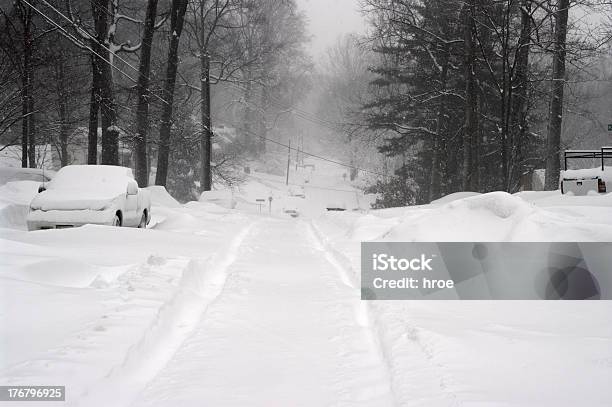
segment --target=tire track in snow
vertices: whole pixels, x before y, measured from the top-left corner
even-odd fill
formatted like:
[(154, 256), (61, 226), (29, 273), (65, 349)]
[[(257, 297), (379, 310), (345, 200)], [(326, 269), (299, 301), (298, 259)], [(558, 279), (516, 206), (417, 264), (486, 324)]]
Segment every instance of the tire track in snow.
[[(389, 373), (390, 385), (397, 405), (414, 405), (457, 406), (463, 405), (456, 395), (448, 386), (453, 381), (444, 370), (444, 366), (435, 362), (435, 352), (427, 335), (426, 331), (402, 319), (391, 324), (379, 320), (374, 310), (369, 306), (367, 301), (360, 300), (356, 313), (356, 319), (371, 331), (378, 349)], [(344, 283), (357, 290), (361, 286), (358, 275), (351, 265), (350, 259), (336, 249), (324, 235), (311, 219), (309, 225), (313, 236), (327, 259), (338, 271)], [(440, 390), (442, 399), (429, 400), (413, 398), (417, 393), (405, 391), (406, 385), (417, 386), (422, 385), (422, 373), (434, 376), (426, 379), (436, 388)], [(406, 383), (401, 377), (409, 364), (414, 364), (419, 363), (428, 367), (427, 372), (411, 372), (410, 377), (418, 377), (419, 383)], [(419, 353), (418, 357), (409, 351), (410, 345), (415, 345)], [(396, 318), (394, 314), (389, 318)]]
[(253, 222), (241, 230), (226, 247), (204, 262), (194, 259), (190, 260), (183, 272), (176, 294), (160, 308), (157, 316), (138, 342), (129, 349), (122, 364), (114, 367), (103, 379), (76, 401), (75, 405), (90, 407), (129, 406), (150, 380), (154, 378), (164, 367), (195, 328), (211, 303), (213, 303), (222, 292), (228, 276), (226, 271), (237, 258), (239, 249), (256, 222)]
[[(355, 319), (359, 326), (363, 328), (368, 337), (368, 341), (374, 349), (374, 353), (378, 355), (380, 360), (384, 365), (384, 370), (389, 389), (392, 397), (394, 405), (399, 405), (394, 387), (393, 372), (389, 356), (381, 342), (381, 337), (376, 325), (372, 323), (373, 321), (370, 311), (366, 302), (359, 300), (353, 311)], [(357, 279), (351, 268), (342, 264), (341, 256), (327, 241), (311, 220), (307, 225), (311, 240), (315, 249), (322, 252), (326, 260), (337, 272), (343, 284), (352, 289), (356, 290), (360, 290), (360, 284)]]

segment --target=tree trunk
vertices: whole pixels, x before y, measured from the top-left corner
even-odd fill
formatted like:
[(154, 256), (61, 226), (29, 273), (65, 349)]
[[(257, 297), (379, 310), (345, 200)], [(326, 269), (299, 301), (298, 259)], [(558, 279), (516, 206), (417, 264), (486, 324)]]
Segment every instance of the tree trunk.
[(23, 60), (22, 83), (21, 95), (22, 101), (22, 168), (28, 168), (28, 161), (31, 168), (35, 168), (35, 143), (33, 129), (34, 120), (33, 115), (32, 81), (33, 71), (32, 60), (33, 48), (32, 21), (32, 10), (29, 6), (22, 4), (20, 10), (22, 10), (20, 17), (23, 28)]
[(514, 193), (518, 191), (520, 187), (520, 178), (522, 174), (523, 158), (523, 151), (526, 140), (526, 133), (527, 99), (529, 47), (531, 28), (531, 19), (530, 15), (531, 5), (531, 0), (523, 0), (521, 7), (521, 30), (515, 64), (515, 74), (511, 84), (514, 90), (512, 94), (512, 106), (510, 120), (510, 152), (508, 192)]
[(269, 91), (266, 85), (263, 85), (261, 92), (260, 103), (261, 109), (258, 132), (260, 137), (257, 150), (260, 155), (265, 153), (266, 149), (267, 128), (266, 119), (267, 108), (269, 100)]
[[(119, 136), (119, 130), (117, 126), (117, 120), (116, 105), (114, 99), (114, 94), (112, 74), (110, 65), (105, 63), (102, 67), (101, 74), (101, 98), (100, 105), (102, 136), (102, 147), (101, 164), (108, 165), (119, 165), (119, 150), (118, 146)], [(111, 56), (108, 51), (105, 56)]]
[(202, 167), (200, 181), (200, 186), (201, 192), (211, 190), (212, 183), (211, 170), (212, 127), (211, 120), (211, 106), (210, 83), (210, 56), (204, 51), (200, 55), (201, 67), (201, 120), (202, 124), (201, 131), (201, 155)]
[[(109, 7), (109, 0), (92, 0), (91, 4), (96, 36), (95, 42), (92, 39), (92, 49), (106, 61), (94, 54), (92, 57), (96, 60), (94, 64), (94, 71), (92, 77), (92, 86), (96, 88), (96, 92), (99, 96), (99, 104), (101, 120), (102, 136), (102, 147), (101, 164), (112, 165), (119, 165), (118, 150), (118, 138), (119, 130), (117, 126), (117, 117), (114, 96), (112, 69), (108, 61), (112, 62), (112, 56), (110, 51), (100, 44), (108, 43), (108, 32), (109, 26), (108, 21), (110, 12)], [(93, 123), (93, 117), (90, 116), (90, 131)], [(93, 109), (90, 105), (90, 115)]]
[(479, 167), (478, 104), (478, 99), (476, 79), (474, 70), (476, 55), (474, 40), (474, 26), (475, 6), (473, 2), (465, 5), (463, 9), (464, 18), (463, 23), (465, 56), (464, 63), (465, 87), (465, 120), (463, 140), (463, 190), (478, 191), (479, 187)]
[(142, 39), (138, 83), (137, 87), (138, 93), (138, 98), (136, 110), (136, 133), (134, 143), (135, 166), (136, 180), (141, 187), (148, 186), (148, 171), (147, 144), (149, 125), (149, 83), (151, 51), (153, 38), (155, 27), (155, 22), (158, 0), (148, 0), (146, 15)]
[(554, 190), (558, 188), (560, 169), (561, 136), (565, 75), (566, 42), (569, 0), (558, 0), (557, 10), (555, 14), (556, 21), (555, 26), (555, 39), (553, 61), (552, 88), (552, 95), (550, 103), (547, 144), (545, 186), (547, 190)]
[(93, 165), (98, 164), (98, 137), (99, 115), (102, 97), (103, 65), (108, 64), (100, 56), (106, 55), (102, 46), (106, 41), (108, 26), (108, 0), (91, 0), (92, 17), (94, 21), (95, 39), (90, 40), (90, 46), (93, 51), (91, 54), (92, 76), (90, 103), (88, 138), (88, 164)]
[(173, 0), (171, 8), (171, 22), (168, 55), (163, 97), (166, 102), (163, 107), (160, 129), (158, 156), (156, 179), (155, 184), (166, 186), (167, 177), (172, 119), (173, 101), (175, 84), (178, 65), (178, 49), (179, 41), (183, 26), (184, 18), (187, 6), (188, 0)]
[(502, 52), (501, 85), (500, 84), (501, 89), (499, 106), (500, 128), (501, 156), (501, 182), (500, 189), (506, 191), (508, 190), (510, 152), (509, 127), (509, 118), (508, 114), (510, 110), (509, 105), (510, 94), (512, 90), (508, 76), (508, 59), (507, 40)]
[(258, 141), (254, 139), (252, 129), (253, 113), (251, 107), (251, 103), (253, 95), (251, 76), (250, 69), (247, 67), (246, 80), (245, 92), (244, 94), (245, 106), (243, 122), (244, 133), (246, 138), (246, 143), (244, 143), (248, 146), (249, 152), (255, 153), (257, 150)]
[(98, 124), (99, 98), (100, 100), (99, 91), (99, 66), (98, 57), (91, 55), (92, 73), (92, 80), (90, 100), (89, 125), (88, 128), (88, 150), (87, 163), (90, 165), (97, 165), (98, 132)]
[[(440, 159), (445, 142), (444, 138), (442, 134), (443, 130), (443, 123), (445, 115), (445, 97), (440, 97), (439, 102), (436, 125), (436, 134), (433, 141), (432, 155), (431, 174), (429, 190), (429, 202), (435, 199), (439, 198), (441, 188), (440, 165)], [(440, 92), (444, 92), (446, 89), (447, 76), (448, 70), (448, 47), (445, 47), (442, 65), (442, 69), (440, 73)]]
[[(21, 96), (22, 102), (22, 136), (21, 143), (22, 149), (21, 164), (23, 168), (28, 168), (28, 143), (30, 130), (30, 113), (29, 109), (30, 105), (29, 100), (29, 96), (30, 88), (28, 75), (24, 73), (22, 76), (22, 92)], [(24, 57), (24, 63), (25, 61), (25, 55)]]
[[(61, 156), (60, 159), (60, 163), (61, 167), (67, 166), (69, 164), (68, 141), (68, 125), (63, 121), (67, 118), (65, 116), (59, 119), (63, 122), (60, 125), (60, 152)], [(65, 102), (60, 109), (65, 111)]]
[(63, 167), (69, 164), (68, 155), (68, 112), (66, 103), (65, 86), (65, 81), (64, 60), (62, 55), (57, 62), (57, 75), (58, 115), (60, 128), (59, 132), (60, 154), (60, 165)]
[(33, 75), (32, 71), (32, 67), (30, 65), (30, 71), (28, 75), (30, 78), (29, 84), (30, 88), (28, 100), (29, 105), (28, 109), (29, 113), (28, 140), (28, 159), (30, 168), (36, 168), (36, 142), (35, 131), (34, 108), (34, 99), (32, 93), (32, 79)]

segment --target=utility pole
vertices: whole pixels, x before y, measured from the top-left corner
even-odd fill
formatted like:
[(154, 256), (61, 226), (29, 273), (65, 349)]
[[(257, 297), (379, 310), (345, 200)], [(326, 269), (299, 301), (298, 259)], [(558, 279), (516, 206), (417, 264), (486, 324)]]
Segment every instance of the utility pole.
[(302, 133), (300, 136), (300, 144), (301, 148), (300, 149), (301, 153), (300, 158), (300, 165), (304, 166), (304, 136)]
[(211, 190), (211, 141), (212, 137), (211, 114), (210, 76), (210, 56), (207, 52), (201, 55), (202, 72), (203, 76), (201, 79), (201, 97), (202, 101), (201, 112), (201, 120), (202, 124), (201, 135), (201, 157), (202, 165), (200, 181), (200, 186), (201, 192)]
[(289, 139), (288, 148), (287, 168), (286, 177), (286, 185), (288, 185), (289, 177), (290, 164), (291, 150), (291, 139)]
[(300, 156), (300, 149), (299, 138), (298, 140), (296, 152), (295, 169), (296, 173), (298, 169), (298, 167)]

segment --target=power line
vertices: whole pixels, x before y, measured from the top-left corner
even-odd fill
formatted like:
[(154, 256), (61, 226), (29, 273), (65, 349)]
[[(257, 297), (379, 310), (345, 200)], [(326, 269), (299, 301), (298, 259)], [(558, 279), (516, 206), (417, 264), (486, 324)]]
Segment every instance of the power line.
[[(52, 5), (45, 0), (40, 0), (44, 3), (67, 21), (80, 32), (85, 33), (90, 39), (109, 52), (114, 55), (114, 56), (140, 75), (140, 71), (119, 55), (113, 52), (110, 48), (106, 46), (84, 29), (80, 27), (71, 19), (65, 15)], [(168, 102), (157, 94), (150, 92), (150, 93), (164, 103), (168, 105)], [(134, 83), (138, 84), (139, 83), (128, 75), (124, 73), (127, 77), (131, 79)], [(105, 60), (108, 63), (113, 67), (115, 66), (109, 61)], [(150, 82), (151, 82), (150, 76), (145, 78)], [(25, 2), (33, 8), (26, 0)], [(90, 47), (89, 49), (94, 52)], [(96, 53), (96, 55), (100, 55)]]
[[(379, 176), (386, 177), (386, 175), (384, 174), (362, 168), (352, 165), (350, 165), (311, 153), (297, 148), (291, 147), (287, 144), (282, 143), (257, 134), (245, 129), (241, 129), (246, 133), (251, 136), (257, 137), (270, 142), (287, 148), (291, 151), (298, 151), (303, 154), (314, 158), (320, 160), (332, 163), (341, 166), (372, 174)], [(308, 117), (297, 115), (304, 119), (328, 128), (332, 130), (337, 130), (319, 121), (314, 121)], [(242, 91), (246, 91), (246, 89), (232, 82), (228, 82), (230, 86)], [(292, 109), (282, 105), (279, 107), (283, 107), (292, 110)], [(229, 123), (236, 127), (237, 127), (235, 123)], [(278, 102), (276, 106), (279, 106)]]
[[(298, 114), (301, 117), (306, 120), (311, 121), (316, 124), (335, 130), (333, 127), (336, 124), (324, 119), (319, 118), (315, 115), (309, 112), (299, 108), (295, 107), (289, 107), (285, 105), (277, 98), (271, 95), (268, 95), (268, 98), (272, 104), (274, 104), (278, 107), (284, 108)], [(246, 89), (233, 82), (228, 82), (230, 86), (243, 91), (246, 91)]]
[[(108, 60), (96, 52), (91, 48), (79, 41), (79, 39), (70, 34), (54, 21), (39, 10), (31, 5), (27, 0), (22, 0), (27, 4), (50, 23), (60, 29), (59, 33), (75, 45), (81, 48), (85, 48), (97, 56), (103, 61), (109, 64), (113, 68), (118, 71), (131, 80), (136, 83), (136, 81), (129, 75), (114, 65)], [(116, 107), (120, 107), (126, 110), (131, 110), (128, 108), (120, 104), (115, 104)], [(120, 129), (127, 133), (130, 133), (121, 127)]]
[[(334, 191), (339, 192), (356, 193), (361, 192), (357, 189), (351, 190), (334, 188), (328, 187), (317, 186), (309, 183), (306, 185), (295, 183), (289, 182), (289, 185), (296, 186), (300, 186), (306, 188), (312, 188), (317, 189)], [(248, 174), (250, 177), (263, 182), (268, 182), (281, 184), (285, 185), (285, 182), (265, 179), (251, 174)]]
[[(295, 115), (303, 119), (335, 131), (334, 124), (326, 120), (321, 119), (310, 113), (301, 109), (294, 107), (289, 108), (273, 96), (269, 96), (271, 103), (279, 107), (291, 110)], [(45, 4), (61, 16), (78, 30), (83, 32), (92, 40), (110, 52), (113, 52), (85, 30), (80, 27), (71, 19), (45, 0), (42, 0)], [(140, 74), (139, 70), (132, 65), (127, 61), (117, 54), (113, 54), (119, 59), (132, 69)], [(234, 83), (230, 82), (230, 86), (246, 92), (246, 89)], [(104, 10), (109, 16), (114, 17), (108, 10)], [(167, 102), (160, 98), (163, 102), (167, 104)], [(146, 78), (150, 81), (152, 79)], [(158, 96), (155, 93), (154, 96)]]
[(52, 19), (43, 13), (26, 0), (23, 0), (26, 4), (39, 14), (46, 20), (53, 25), (59, 29), (63, 36), (72, 42), (76, 45), (81, 48), (85, 48), (105, 62), (128, 78), (136, 83), (136, 82), (131, 76), (112, 64), (110, 61), (99, 54), (91, 48), (85, 44), (81, 43), (76, 37), (74, 37), (69, 33), (60, 25)]
[[(271, 103), (279, 107), (290, 110), (297, 116), (305, 120), (326, 128), (336, 131), (337, 130), (333, 126), (334, 124), (326, 120), (321, 119), (310, 113), (301, 109), (294, 107), (289, 108), (273, 96), (269, 96)], [(57, 13), (79, 31), (82, 32), (99, 45), (108, 51), (112, 53), (112, 51), (97, 39), (84, 29), (80, 27), (70, 18), (64, 14), (55, 7), (45, 0), (41, 1)], [(124, 63), (129, 67), (140, 74), (140, 71), (126, 60), (121, 57), (120, 55), (113, 53), (115, 57)], [(242, 91), (246, 91), (246, 89), (234, 83), (229, 82), (231, 86)], [(169, 103), (156, 94), (152, 94), (158, 98), (167, 105)], [(104, 10), (109, 16), (114, 17), (108, 10)], [(150, 77), (146, 78), (151, 81)]]
[[(272, 96), (269, 96), (271, 104), (275, 105), (275, 106), (286, 110), (290, 110), (293, 114), (302, 119), (310, 122), (333, 131), (338, 131), (338, 129), (334, 127), (334, 123), (328, 121), (317, 117), (309, 112), (303, 110), (295, 107), (290, 107), (284, 104), (277, 99)], [(247, 89), (237, 84), (232, 82), (228, 82), (230, 87), (246, 92)]]
[[(278, 107), (290, 110), (297, 116), (305, 120), (331, 130), (336, 131), (335, 124), (326, 120), (320, 118), (304, 110), (294, 107), (289, 108), (273, 96), (269, 96), (270, 102)], [(80, 32), (82, 32), (99, 45), (111, 53), (129, 67), (140, 74), (139, 70), (132, 65), (126, 60), (119, 55), (114, 53), (107, 47), (84, 29), (80, 27), (70, 18), (64, 14), (51, 4), (45, 0), (42, 0), (45, 4), (67, 21)], [(247, 90), (234, 83), (230, 82), (230, 86), (243, 91)], [(152, 93), (152, 94), (164, 103), (168, 104), (169, 103), (156, 94)], [(114, 18), (114, 16), (106, 10), (104, 10), (105, 13)], [(31, 8), (33, 6), (26, 2)], [(150, 77), (146, 78), (151, 81)]]
[[(299, 151), (303, 154), (319, 160), (335, 164), (344, 167), (383, 177), (386, 177), (386, 175), (378, 172), (358, 167), (354, 165), (350, 165), (311, 153), (300, 149)], [(266, 137), (247, 130), (246, 133), (247, 135), (257, 137), (265, 141), (287, 148), (291, 151), (298, 151), (298, 149), (289, 145)], [(235, 126), (235, 124), (231, 123), (230, 124)]]
[[(386, 177), (386, 175), (377, 172), (346, 164), (307, 152), (300, 149), (299, 152), (317, 159), (333, 163), (341, 166), (358, 170), (380, 176)], [(297, 114), (298, 117), (334, 131), (338, 130), (330, 126), (324, 121), (317, 119), (316, 116), (311, 116), (307, 113), (303, 114)], [(262, 139), (287, 148), (290, 150), (298, 151), (298, 149), (290, 147), (290, 146), (276, 141), (246, 130), (246, 132), (253, 136), (258, 137)], [(285, 108), (291, 110), (297, 110), (299, 113), (299, 109), (294, 109), (280, 104), (280, 102), (271, 101), (278, 107)], [(229, 81), (230, 86), (245, 92), (246, 89)], [(314, 119), (309, 117), (315, 117)]]
[[(94, 41), (99, 45), (108, 51), (112, 53), (111, 49), (107, 47), (102, 43), (98, 39), (92, 35), (86, 30), (76, 24), (72, 19), (65, 15), (61, 12), (55, 7), (51, 4), (45, 0), (40, 0), (44, 3), (67, 21), (79, 32), (83, 32), (90, 39)], [(116, 58), (123, 62), (135, 71), (138, 72), (138, 70), (128, 62), (118, 55), (114, 54)], [(106, 10), (105, 11), (110, 15), (108, 16), (114, 17)]]

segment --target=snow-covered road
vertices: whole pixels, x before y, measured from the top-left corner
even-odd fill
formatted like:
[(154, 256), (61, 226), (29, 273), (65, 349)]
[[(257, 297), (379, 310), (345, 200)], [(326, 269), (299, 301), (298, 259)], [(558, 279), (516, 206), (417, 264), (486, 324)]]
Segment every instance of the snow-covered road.
[[(176, 343), (167, 343), (157, 351), (165, 354), (170, 347), (177, 350), (167, 360), (161, 355), (148, 355), (148, 359), (158, 359), (160, 363), (144, 372), (136, 371), (138, 377), (131, 377), (115, 372), (119, 380), (113, 381), (114, 386), (95, 393), (94, 399), (100, 402), (103, 394), (129, 393), (124, 401), (135, 406), (201, 405), (222, 406), (351, 406), (360, 405), (385, 406), (394, 404), (387, 368), (372, 332), (359, 315), (359, 291), (343, 283), (339, 270), (327, 260), (322, 247), (307, 222), (267, 219), (249, 226), (246, 233), (229, 243), (234, 246), (223, 258), (214, 260), (222, 264), (209, 264), (223, 281), (215, 295), (207, 295), (205, 286), (198, 287), (202, 303), (190, 305), (202, 311), (197, 318), (175, 315), (175, 319), (186, 321), (182, 327), (173, 326), (190, 332), (175, 336)], [(145, 385), (143, 375), (154, 378)], [(176, 312), (190, 313), (191, 309), (185, 308)], [(137, 387), (144, 384), (140, 395)]]

